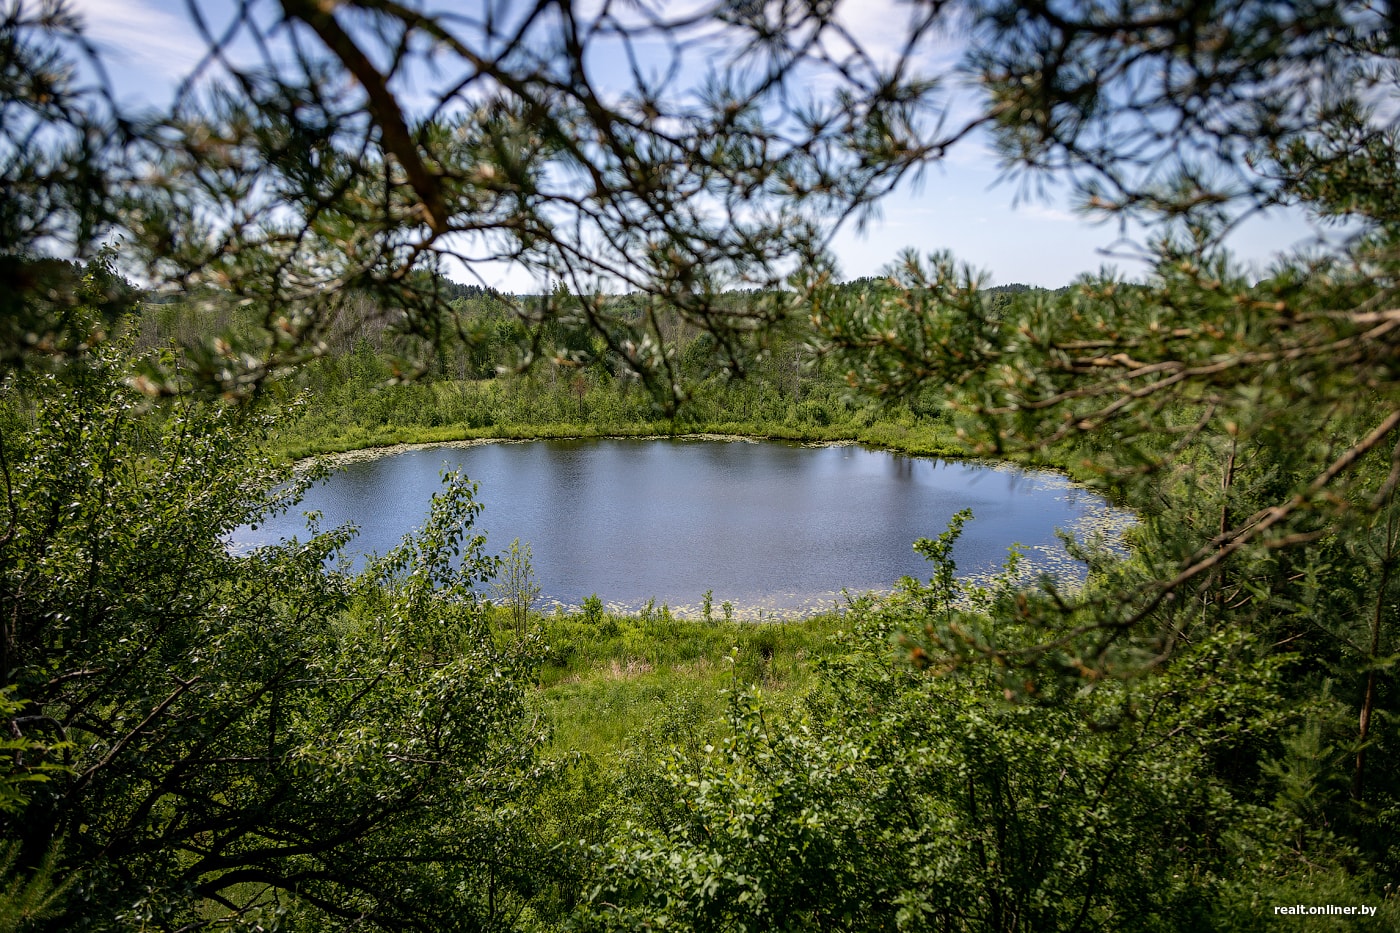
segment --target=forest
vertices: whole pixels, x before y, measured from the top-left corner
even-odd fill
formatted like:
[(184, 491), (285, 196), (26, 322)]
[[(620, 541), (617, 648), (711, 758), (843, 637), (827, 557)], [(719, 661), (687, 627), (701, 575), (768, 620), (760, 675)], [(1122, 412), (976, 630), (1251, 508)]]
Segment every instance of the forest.
[[(68, 4), (0, 0), (0, 764), (0, 930), (1113, 930), (1400, 929), (1400, 682), (1400, 308), (1400, 141), (1395, 124), (1400, 15), (1371, 3), (908, 2), (892, 49), (861, 42), (845, 3), (592, 4), (486, 1), (454, 14), (386, 0), (245, 0), (222, 30), (191, 0), (207, 53), (166, 106), (134, 106), (112, 89), (104, 52)], [(290, 509), (327, 468), (306, 458), (410, 441), (694, 434), (830, 441), (1058, 468), (1138, 515), (1121, 548), (1075, 541), (1088, 580), (961, 577), (951, 555), (966, 516), (914, 543), (927, 572), (802, 621), (746, 623), (707, 596), (702, 613), (537, 610), (526, 552), (489, 553), (472, 478), (447, 474), (423, 527), (357, 570), (341, 562), (347, 528), (235, 554), (227, 533)], [(1064, 179), (1086, 212), (1141, 229), (1145, 274), (1083, 273), (1063, 289), (997, 286), (947, 252), (906, 251), (879, 276), (843, 281), (830, 250), (835, 230), (861, 223), (902, 180), (976, 140), (989, 141), (1011, 177)], [(1302, 211), (1337, 234), (1252, 271), (1231, 253), (1229, 233), (1246, 216), (1282, 207)], [(535, 294), (506, 294), (460, 273), (486, 261), (517, 262), (553, 283)], [(957, 34), (957, 64), (930, 50)]]
[[(669, 414), (624, 362), (598, 338), (563, 328), (554, 320), (534, 331), (512, 310), (512, 301), (527, 307), (574, 300), (562, 289), (549, 296), (476, 297), (453, 300), (449, 306), (457, 324), (479, 336), (475, 341), (441, 348), (359, 323), (380, 321), (390, 313), (363, 299), (321, 352), (277, 385), (283, 403), (303, 402), (273, 438), (271, 450), (291, 459), (405, 443), (489, 437), (641, 436), (707, 433), (772, 437), (798, 441), (851, 440), (923, 454), (966, 454), (931, 388), (895, 403), (854, 395), (843, 373), (816, 347), (817, 335), (810, 325), (790, 324), (786, 333), (771, 336), (763, 357), (752, 362), (744, 378), (710, 370), (714, 339), (673, 316), (666, 324), (687, 394), (682, 406)], [(130, 324), (136, 352), (174, 349), (183, 354), (216, 340), (227, 330), (254, 331), (257, 323), (176, 301), (146, 305)], [(644, 312), (636, 296), (604, 298), (607, 306), (623, 320), (636, 321)], [(994, 286), (982, 292), (987, 314), (1000, 315), (1008, 305), (1012, 287)], [(883, 287), (882, 283), (860, 282), (839, 285), (842, 292)], [(726, 298), (736, 306), (757, 301), (751, 294), (733, 293)]]

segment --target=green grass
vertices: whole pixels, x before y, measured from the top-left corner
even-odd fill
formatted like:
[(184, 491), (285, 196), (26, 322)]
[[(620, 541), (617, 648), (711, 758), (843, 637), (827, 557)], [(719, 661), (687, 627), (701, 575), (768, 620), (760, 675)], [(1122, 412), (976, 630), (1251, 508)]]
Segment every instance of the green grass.
[(718, 722), (724, 710), (726, 691), (757, 686), (778, 703), (795, 702), (815, 683), (815, 661), (836, 651), (831, 637), (843, 628), (844, 620), (836, 614), (779, 622), (735, 622), (677, 619), (664, 612), (645, 616), (604, 615), (591, 621), (580, 614), (547, 616), (537, 620), (534, 627), (548, 647), (548, 657), (539, 674), (539, 697), (554, 726), (554, 750), (559, 753), (576, 751), (612, 763), (629, 738), (681, 707), (692, 723), (703, 730)]
[(650, 396), (628, 379), (591, 373), (564, 378), (551, 371), (487, 379), (437, 379), (388, 386), (377, 368), (346, 373), (345, 360), (328, 360), (301, 373), (314, 404), (300, 407), (300, 415), (282, 427), (268, 447), (271, 453), (292, 459), (404, 444), (473, 440), (667, 436), (694, 434), (736, 435), (810, 443), (855, 442), (917, 454), (957, 457), (969, 454), (942, 412), (931, 410), (918, 415), (913, 409), (853, 398), (840, 376), (829, 373), (807, 379), (800, 392), (758, 375), (746, 381), (713, 381), (700, 385), (677, 419), (665, 418)]

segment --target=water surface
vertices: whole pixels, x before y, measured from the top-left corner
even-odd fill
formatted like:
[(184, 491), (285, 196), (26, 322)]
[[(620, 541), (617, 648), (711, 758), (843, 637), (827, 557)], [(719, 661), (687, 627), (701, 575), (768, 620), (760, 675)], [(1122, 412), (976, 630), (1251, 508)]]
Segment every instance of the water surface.
[(505, 443), (417, 448), (346, 464), (310, 491), (296, 512), (234, 535), (234, 545), (244, 547), (305, 533), (304, 510), (322, 512), (323, 527), (351, 523), (360, 529), (351, 554), (384, 553), (422, 521), (444, 470), (458, 469), (480, 484), (478, 529), (487, 532), (489, 551), (504, 552), (515, 537), (533, 546), (533, 565), (546, 600), (576, 605), (593, 592), (615, 607), (635, 609), (649, 600), (694, 613), (705, 590), (713, 590), (716, 613), (725, 599), (746, 611), (806, 611), (833, 605), (842, 591), (887, 590), (903, 575), (928, 576), (927, 563), (911, 549), (915, 539), (940, 534), (956, 511), (970, 507), (974, 514), (954, 552), (961, 572), (994, 572), (1014, 542), (1024, 546), (1034, 563), (1072, 575), (1076, 573), (1055, 536), (1056, 529), (1077, 530), (1118, 516), (1101, 499), (1053, 473), (1025, 473), (1004, 467), (913, 457), (851, 445), (814, 447), (773, 442), (666, 439), (610, 439)]

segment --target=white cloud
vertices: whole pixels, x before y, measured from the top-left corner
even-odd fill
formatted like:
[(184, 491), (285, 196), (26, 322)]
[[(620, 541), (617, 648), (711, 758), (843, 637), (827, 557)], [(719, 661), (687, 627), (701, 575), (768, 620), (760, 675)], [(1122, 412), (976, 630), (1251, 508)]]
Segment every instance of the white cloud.
[(99, 50), (113, 69), (142, 69), (158, 80), (167, 81), (183, 77), (199, 62), (207, 48), (205, 41), (187, 18), (156, 6), (146, 0), (71, 0), (70, 6), (82, 19), (84, 34)]
[(1059, 223), (1070, 223), (1083, 224), (1087, 222), (1084, 217), (1063, 209), (1032, 202), (1024, 202), (1013, 208), (1015, 214), (1022, 217)]
[[(836, 22), (847, 31), (861, 49), (882, 65), (888, 67), (896, 63), (905, 49), (910, 28), (924, 13), (923, 8), (906, 0), (859, 0), (859, 2), (842, 4), (837, 10)], [(945, 74), (952, 70), (962, 57), (964, 49), (955, 23), (935, 29), (923, 38), (912, 52), (920, 70), (925, 73)], [(952, 18), (945, 13), (944, 22)]]

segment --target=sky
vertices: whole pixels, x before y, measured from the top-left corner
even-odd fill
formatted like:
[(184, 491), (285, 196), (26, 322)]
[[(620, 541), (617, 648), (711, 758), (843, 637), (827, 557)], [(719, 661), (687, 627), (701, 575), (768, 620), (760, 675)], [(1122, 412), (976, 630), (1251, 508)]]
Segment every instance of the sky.
[[(843, 278), (876, 275), (906, 247), (925, 253), (942, 249), (986, 274), (990, 284), (1021, 283), (1052, 288), (1067, 284), (1080, 274), (1109, 267), (1132, 279), (1147, 269), (1115, 221), (1095, 223), (1069, 210), (1067, 187), (1051, 184), (1046, 191), (1028, 193), (1016, 179), (1005, 179), (987, 139), (973, 136), (943, 160), (928, 166), (918, 178), (908, 178), (880, 204), (877, 216), (861, 230), (846, 226), (831, 241)], [(134, 104), (168, 101), (174, 87), (197, 65), (207, 44), (192, 19), (185, 0), (73, 0), (72, 7), (84, 18), (87, 38), (101, 50), (119, 99)], [(1277, 212), (1245, 222), (1229, 241), (1238, 258), (1261, 274), (1278, 253), (1312, 244), (1323, 233), (1298, 212)], [(898, 0), (861, 0), (848, 26), (866, 47), (892, 54), (894, 37), (900, 34)], [(540, 285), (522, 270), (496, 265), (475, 269), (491, 287), (518, 293), (537, 291)], [(956, 38), (945, 38), (923, 52), (933, 61), (949, 61), (957, 52)], [(212, 28), (231, 6), (220, 0), (199, 0)], [(1130, 230), (1129, 239), (1141, 244), (1142, 230)]]

